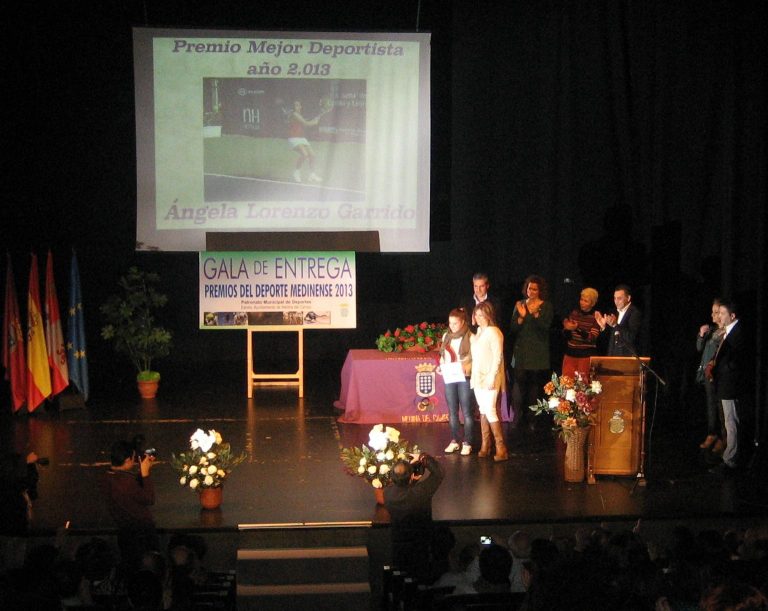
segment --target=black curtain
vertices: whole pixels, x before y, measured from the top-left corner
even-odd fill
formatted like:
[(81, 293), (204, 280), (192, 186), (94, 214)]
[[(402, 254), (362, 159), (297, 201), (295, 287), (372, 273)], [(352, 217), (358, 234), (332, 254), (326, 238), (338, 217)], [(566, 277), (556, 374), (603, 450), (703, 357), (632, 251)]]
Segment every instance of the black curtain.
[(574, 307), (581, 286), (595, 285), (605, 306), (617, 282), (629, 282), (646, 314), (646, 349), (672, 384), (671, 397), (685, 400), (695, 358), (692, 340), (715, 295), (735, 295), (754, 337), (756, 404), (763, 407), (766, 388), (765, 344), (766, 90), (766, 3), (713, 0), (670, 2), (663, 0), (512, 0), (501, 2), (435, 0), (250, 2), (197, 3), (183, 0), (86, 1), (41, 9), (31, 5), (8, 16), (6, 64), (11, 112), (6, 115), (7, 178), (0, 220), (0, 238), (14, 256), (18, 293), (24, 294), (29, 251), (53, 248), (59, 266), (66, 269), (70, 246), (77, 246), (88, 312), (89, 347), (95, 360), (113, 360), (98, 336), (98, 307), (131, 263), (161, 272), (175, 313), (169, 322), (178, 340), (171, 358), (183, 362), (244, 358), (241, 336), (196, 331), (196, 255), (134, 253), (135, 159), (131, 26), (388, 31), (427, 30), (432, 32), (432, 252), (421, 255), (360, 255), (357, 331), (311, 335), (310, 354), (340, 362), (349, 347), (369, 347), (384, 328), (428, 318), (441, 318), (471, 290), (471, 274), (481, 268), (489, 273), (493, 290), (511, 301), (518, 297), (520, 281), (531, 272), (546, 276), (559, 315)]
[(743, 321), (754, 331), (756, 404), (765, 406), (765, 306), (766, 128), (766, 11), (764, 5), (721, 2), (633, 2), (567, 1), (454, 4), (452, 70), (452, 238), (466, 241), (466, 254), (474, 266), (489, 269), (492, 278), (506, 287), (510, 299), (517, 299), (518, 281), (528, 273), (539, 272), (549, 279), (556, 305), (562, 314), (575, 304), (580, 286), (591, 285), (600, 291), (602, 307), (608, 307), (616, 283), (629, 283), (646, 315), (646, 349), (670, 385), (673, 401), (685, 400), (696, 358), (692, 343), (697, 327), (707, 321), (712, 297), (726, 294), (740, 301)]

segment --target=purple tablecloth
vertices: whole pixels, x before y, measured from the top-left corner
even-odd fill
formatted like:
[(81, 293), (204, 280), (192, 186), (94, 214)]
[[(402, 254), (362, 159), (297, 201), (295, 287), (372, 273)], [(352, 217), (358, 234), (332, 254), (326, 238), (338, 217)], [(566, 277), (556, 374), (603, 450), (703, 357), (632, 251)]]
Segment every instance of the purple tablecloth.
[[(436, 353), (384, 353), (377, 350), (349, 350), (341, 374), (341, 391), (339, 400), (334, 403), (335, 407), (345, 410), (340, 422), (368, 424), (389, 423), (448, 422), (448, 413), (442, 376), (425, 371), (418, 374), (422, 394), (427, 394), (433, 385), (434, 395), (427, 397), (420, 396), (417, 386), (417, 366), (421, 364), (437, 366)], [(502, 420), (509, 421), (506, 394), (502, 394), (500, 409)]]

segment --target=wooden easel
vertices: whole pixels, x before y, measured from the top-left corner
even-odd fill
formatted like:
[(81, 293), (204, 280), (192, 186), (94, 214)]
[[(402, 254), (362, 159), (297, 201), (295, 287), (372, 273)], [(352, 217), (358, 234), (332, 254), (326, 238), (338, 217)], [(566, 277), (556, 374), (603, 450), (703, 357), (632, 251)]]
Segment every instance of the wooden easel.
[[(304, 346), (303, 327), (294, 325), (266, 325), (255, 327), (248, 327), (246, 331), (247, 345), (247, 398), (253, 398), (253, 388), (257, 386), (297, 386), (299, 399), (304, 397), (304, 375), (303, 354)], [(298, 339), (297, 355), (298, 359), (298, 369), (292, 373), (255, 373), (254, 368), (253, 343), (253, 334), (263, 332), (296, 332)]]

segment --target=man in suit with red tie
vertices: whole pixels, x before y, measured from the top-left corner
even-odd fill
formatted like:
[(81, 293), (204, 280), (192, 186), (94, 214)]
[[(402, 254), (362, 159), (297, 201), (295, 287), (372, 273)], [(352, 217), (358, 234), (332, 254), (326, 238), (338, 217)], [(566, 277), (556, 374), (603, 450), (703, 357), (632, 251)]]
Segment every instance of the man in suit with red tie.
[(608, 329), (610, 333), (607, 356), (627, 357), (638, 356), (638, 342), (642, 324), (642, 313), (632, 302), (632, 294), (629, 286), (620, 283), (614, 291), (614, 302), (618, 312), (604, 315), (597, 311), (595, 313), (595, 318), (603, 332)]
[(739, 408), (739, 399), (745, 397), (745, 375), (747, 371), (746, 347), (743, 327), (739, 320), (737, 307), (733, 301), (722, 300), (719, 307), (719, 317), (721, 326), (725, 329), (725, 334), (716, 353), (711, 370), (718, 398), (722, 404), (726, 433), (726, 447), (722, 457), (724, 462), (716, 470), (726, 474), (731, 473), (738, 467), (740, 417)]

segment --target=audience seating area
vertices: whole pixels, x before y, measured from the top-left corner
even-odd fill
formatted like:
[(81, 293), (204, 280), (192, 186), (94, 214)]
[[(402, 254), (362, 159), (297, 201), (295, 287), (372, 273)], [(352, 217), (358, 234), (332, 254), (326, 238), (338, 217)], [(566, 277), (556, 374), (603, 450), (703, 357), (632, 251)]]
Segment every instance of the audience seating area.
[(448, 532), (436, 533), (434, 549), (447, 552), (447, 557), (436, 554), (423, 562), (431, 562), (433, 570), (431, 583), (420, 583), (398, 567), (384, 566), (382, 577), (382, 595), (378, 607), (384, 610), (427, 611), (497, 610), (546, 611), (558, 610), (579, 611), (609, 610), (625, 611), (695, 609), (722, 611), (729, 609), (768, 610), (768, 528), (720, 531), (710, 530), (694, 531), (684, 526), (674, 528), (670, 537), (662, 541), (646, 539), (638, 529), (579, 528), (570, 537), (536, 538), (519, 529), (505, 541), (494, 541), (486, 547), (473, 542), (460, 544)]
[(211, 570), (204, 565), (207, 548), (203, 537), (190, 535), (172, 535), (165, 552), (147, 552), (138, 568), (127, 568), (120, 563), (116, 546), (106, 538), (94, 537), (84, 540), (72, 551), (61, 543), (29, 543), (21, 566), (10, 566), (7, 557), (4, 564), (5, 569), (0, 576), (0, 608), (5, 611), (56, 610), (126, 611), (131, 610), (154, 611), (234, 611), (237, 607), (237, 580), (235, 570)]
[[(117, 611), (136, 609), (148, 611), (227, 611), (270, 608), (355, 609), (380, 609), (386, 611), (447, 611), (507, 609), (525, 611), (595, 611), (662, 611), (682, 609), (721, 611), (732, 608), (768, 611), (768, 525), (756, 520), (754, 527), (694, 530), (682, 525), (668, 529), (663, 537), (647, 535), (639, 524), (633, 529), (608, 525), (582, 526), (565, 535), (542, 537), (540, 531), (520, 529), (505, 537), (492, 536), (490, 544), (459, 539), (468, 533), (458, 528), (459, 538), (445, 525), (436, 526), (431, 558), (420, 559), (430, 567), (429, 577), (421, 582), (393, 565), (383, 566), (367, 555), (365, 546), (344, 541), (342, 546), (270, 548), (253, 540), (239, 551), (218, 549), (202, 535), (170, 534), (163, 551), (146, 553), (138, 570), (128, 572), (120, 565), (116, 546), (108, 537), (80, 536), (75, 547), (53, 542), (1, 538), (0, 609), (11, 611), (34, 609)], [(207, 566), (205, 558), (220, 557), (219, 550), (236, 557), (236, 568)], [(13, 561), (14, 543), (27, 549)], [(284, 535), (285, 543), (297, 543), (299, 535)]]

